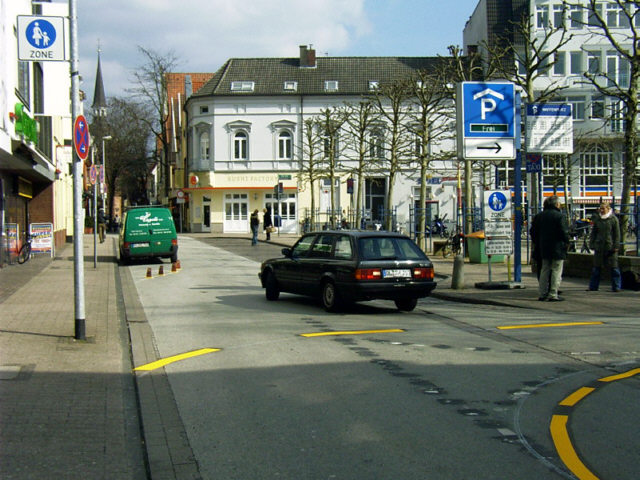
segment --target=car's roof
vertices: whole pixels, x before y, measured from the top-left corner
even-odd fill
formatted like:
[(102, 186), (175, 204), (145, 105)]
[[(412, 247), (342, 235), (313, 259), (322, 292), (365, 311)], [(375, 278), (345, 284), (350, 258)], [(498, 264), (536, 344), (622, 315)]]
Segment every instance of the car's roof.
[(381, 231), (371, 230), (349, 230), (326, 230), (310, 232), (304, 235), (327, 234), (336, 234), (347, 235), (352, 236), (357, 238), (368, 237), (397, 237), (406, 238), (406, 235), (396, 232)]

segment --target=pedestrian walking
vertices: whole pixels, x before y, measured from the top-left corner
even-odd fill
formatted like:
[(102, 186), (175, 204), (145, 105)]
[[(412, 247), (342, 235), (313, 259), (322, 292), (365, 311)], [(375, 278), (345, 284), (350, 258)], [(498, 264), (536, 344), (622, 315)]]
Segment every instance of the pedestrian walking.
[(593, 267), (588, 289), (590, 291), (597, 291), (599, 287), (601, 272), (602, 268), (606, 266), (610, 267), (611, 277), (611, 287), (613, 292), (618, 292), (621, 288), (621, 275), (618, 264), (618, 250), (620, 239), (620, 232), (619, 223), (608, 202), (602, 202), (597, 213), (592, 218), (593, 227), (590, 236), (590, 248), (594, 250), (593, 261)]
[(252, 233), (252, 245), (257, 245), (258, 241), (258, 234), (260, 222), (259, 217), (259, 210), (255, 209), (253, 213), (251, 214), (250, 219), (250, 225)]
[(273, 225), (271, 213), (271, 208), (272, 207), (268, 206), (263, 210), (263, 226), (264, 230), (266, 233), (266, 240), (270, 242), (270, 236), (273, 229)]
[(561, 280), (564, 260), (566, 259), (569, 239), (567, 221), (560, 209), (558, 196), (554, 195), (545, 199), (542, 212), (534, 217), (531, 232), (535, 248), (540, 259), (539, 296), (538, 300), (542, 301), (546, 300), (555, 302), (565, 300), (557, 295)]
[(107, 220), (105, 216), (104, 209), (100, 208), (98, 212), (97, 220), (98, 222), (98, 231), (100, 242), (102, 244), (105, 240), (105, 236), (107, 224)]

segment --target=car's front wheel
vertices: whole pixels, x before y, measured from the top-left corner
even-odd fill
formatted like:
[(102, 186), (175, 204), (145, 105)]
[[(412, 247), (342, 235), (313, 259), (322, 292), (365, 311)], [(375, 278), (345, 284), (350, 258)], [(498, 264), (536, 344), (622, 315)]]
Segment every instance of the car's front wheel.
[(339, 295), (336, 289), (335, 285), (332, 281), (328, 280), (323, 284), (322, 291), (322, 303), (325, 310), (329, 312), (335, 312), (339, 310), (341, 303)]
[(396, 307), (400, 310), (409, 312), (413, 310), (414, 310), (417, 305), (417, 299), (415, 298), (409, 298), (407, 299), (399, 299), (395, 300)]
[(278, 300), (280, 292), (278, 284), (276, 279), (273, 273), (268, 273), (265, 281), (265, 285), (266, 299), (270, 301), (274, 301)]

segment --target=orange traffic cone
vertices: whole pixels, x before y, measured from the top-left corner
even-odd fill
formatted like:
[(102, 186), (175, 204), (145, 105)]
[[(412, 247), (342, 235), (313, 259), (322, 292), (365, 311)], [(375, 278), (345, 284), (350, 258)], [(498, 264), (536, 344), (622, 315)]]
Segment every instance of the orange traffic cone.
[(147, 267), (146, 278), (152, 278), (151, 268), (149, 267), (148, 269)]
[(177, 269), (181, 269), (181, 267), (180, 260), (177, 260), (176, 263), (176, 267)]
[(163, 267), (162, 265), (160, 266), (159, 267), (158, 275), (160, 276), (164, 275)]

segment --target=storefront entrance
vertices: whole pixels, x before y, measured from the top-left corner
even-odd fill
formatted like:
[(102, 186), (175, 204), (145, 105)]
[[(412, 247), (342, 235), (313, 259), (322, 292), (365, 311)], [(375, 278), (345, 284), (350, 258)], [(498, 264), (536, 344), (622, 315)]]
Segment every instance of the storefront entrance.
[(224, 206), (225, 212), (223, 229), (224, 233), (249, 233), (248, 210), (248, 194), (234, 194), (225, 194)]

